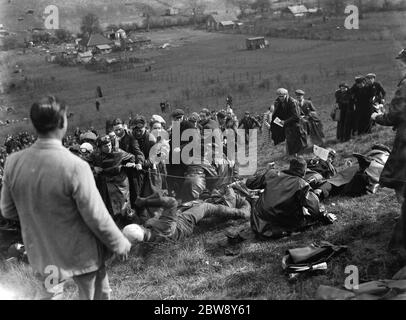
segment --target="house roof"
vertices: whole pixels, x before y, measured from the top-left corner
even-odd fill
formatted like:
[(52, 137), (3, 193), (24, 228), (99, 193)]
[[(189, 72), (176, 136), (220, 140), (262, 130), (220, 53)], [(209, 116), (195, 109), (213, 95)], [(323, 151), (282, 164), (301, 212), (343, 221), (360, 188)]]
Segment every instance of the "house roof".
[(238, 20), (236, 16), (233, 14), (228, 13), (226, 14), (212, 14), (211, 16), (215, 21), (216, 23), (232, 21), (231, 22)]
[(287, 9), (288, 10), (294, 15), (303, 15), (303, 14), (308, 12), (308, 9), (303, 5), (297, 5), (293, 6), (288, 6)]
[(234, 25), (234, 22), (232, 21), (221, 21), (220, 24), (224, 26), (227, 26)]
[(99, 34), (92, 34), (89, 39), (87, 43), (88, 48), (90, 46), (107, 45), (111, 44), (112, 42), (112, 41), (104, 37), (103, 35)]
[(93, 56), (91, 52), (92, 51), (86, 51), (88, 52), (78, 53), (78, 55), (81, 59), (82, 58), (92, 57)]
[(96, 47), (101, 50), (107, 50), (111, 49), (111, 46), (106, 44), (102, 45), (97, 45)]

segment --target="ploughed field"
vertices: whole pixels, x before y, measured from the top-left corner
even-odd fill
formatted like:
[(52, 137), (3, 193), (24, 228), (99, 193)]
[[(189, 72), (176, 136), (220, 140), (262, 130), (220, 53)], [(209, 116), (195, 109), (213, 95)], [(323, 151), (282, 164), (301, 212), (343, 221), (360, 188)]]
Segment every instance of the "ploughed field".
[[(336, 144), (334, 140), (336, 125), (329, 117), (334, 101), (334, 94), (339, 82), (346, 80), (351, 86), (355, 75), (374, 72), (388, 93), (389, 101), (401, 76), (394, 57), (400, 48), (393, 41), (319, 41), (288, 39), (270, 39), (270, 48), (254, 51), (245, 50), (245, 36), (182, 30), (185, 34), (176, 47), (141, 52), (143, 57), (153, 57), (152, 72), (147, 72), (143, 69), (104, 74), (88, 71), (81, 67), (64, 67), (45, 63), (44, 56), (28, 54), (7, 57), (1, 67), (10, 69), (17, 63), (23, 67), (28, 84), (24, 84), (20, 74), (14, 74), (6, 80), (16, 82), (17, 88), (2, 96), (3, 102), (14, 106), (17, 111), (13, 118), (27, 118), (29, 107), (34, 99), (46, 93), (53, 93), (67, 100), (74, 115), (70, 122), (70, 127), (92, 125), (103, 132), (105, 117), (121, 117), (126, 119), (131, 112), (148, 116), (159, 112), (159, 102), (167, 98), (173, 106), (181, 107), (191, 112), (203, 107), (220, 110), (225, 104), (225, 97), (230, 93), (233, 97), (234, 110), (240, 118), (246, 109), (256, 113), (263, 113), (274, 100), (277, 87), (285, 87), (293, 91), (298, 88), (305, 90), (307, 97), (311, 97), (323, 121), (329, 146), (338, 150), (337, 167), (342, 168), (346, 159), (350, 158), (353, 152), (367, 152), (374, 143), (392, 145), (394, 133), (390, 128), (375, 127), (371, 135), (356, 138), (347, 143)], [(392, 190), (380, 189), (377, 194), (356, 198), (331, 198), (326, 203), (327, 210), (337, 215), (338, 221), (333, 225), (313, 229), (292, 237), (268, 242), (249, 240), (235, 246), (228, 245), (223, 231), (240, 226), (244, 221), (226, 221), (220, 218), (211, 218), (201, 222), (194, 236), (181, 243), (135, 246), (128, 263), (114, 262), (109, 265), (109, 273), (114, 299), (209, 299), (213, 298), (246, 299), (312, 299), (319, 284), (342, 286), (346, 275), (343, 271), (347, 265), (358, 265), (361, 281), (391, 277), (403, 264), (399, 257), (388, 253), (386, 248), (396, 219), (400, 210)], [(326, 272), (290, 284), (281, 269), (281, 259), (288, 248), (304, 246), (320, 239), (349, 246), (349, 250), (331, 261)], [(284, 146), (263, 145), (258, 133), (258, 167), (264, 166), (267, 162), (276, 161), (277, 168), (285, 168), (288, 164), (283, 160)], [(36, 285), (21, 280), (27, 272), (26, 266), (2, 272), (2, 277), (31, 292)], [(105, 99), (101, 106), (101, 112), (97, 113), (94, 103), (97, 85), (102, 88)], [(27, 123), (1, 128), (1, 138), (14, 130), (21, 130)], [(71, 284), (66, 298), (75, 298), (75, 285)]]

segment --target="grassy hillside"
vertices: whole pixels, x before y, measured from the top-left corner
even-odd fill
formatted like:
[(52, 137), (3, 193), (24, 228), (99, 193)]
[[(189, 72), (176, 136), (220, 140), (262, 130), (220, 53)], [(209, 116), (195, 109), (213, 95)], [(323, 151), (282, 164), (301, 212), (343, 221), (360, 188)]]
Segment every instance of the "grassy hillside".
[[(4, 54), (2, 67), (8, 75), (7, 83), (14, 82), (17, 88), (0, 96), (2, 104), (13, 105), (17, 110), (16, 118), (26, 117), (32, 101), (46, 93), (55, 93), (68, 101), (70, 108), (75, 114), (70, 123), (71, 127), (93, 125), (102, 130), (106, 117), (118, 116), (126, 119), (130, 112), (148, 115), (159, 112), (160, 99), (169, 99), (173, 106), (183, 107), (190, 112), (205, 107), (216, 109), (223, 107), (227, 93), (232, 94), (236, 112), (240, 117), (246, 109), (261, 113), (274, 101), (276, 88), (285, 87), (292, 91), (300, 87), (311, 97), (322, 118), (329, 145), (338, 151), (337, 168), (343, 168), (345, 161), (354, 152), (365, 153), (375, 142), (392, 146), (394, 134), (391, 128), (375, 127), (371, 135), (359, 137), (349, 142), (338, 144), (334, 141), (336, 125), (329, 117), (338, 83), (344, 80), (352, 84), (355, 75), (375, 72), (391, 99), (401, 74), (395, 57), (402, 44), (391, 40), (379, 41), (317, 41), (270, 38), (271, 48), (254, 51), (245, 51), (245, 36), (209, 33), (184, 29), (175, 29), (150, 33), (155, 43), (169, 42), (175, 45), (166, 50), (143, 51), (138, 55), (152, 57), (155, 61), (150, 74), (138, 69), (100, 75), (77, 67), (71, 68), (45, 63), (44, 56)], [(405, 262), (404, 257), (387, 252), (387, 244), (400, 209), (391, 190), (381, 188), (377, 194), (356, 198), (331, 198), (326, 203), (327, 210), (336, 214), (339, 220), (333, 225), (313, 229), (292, 237), (275, 241), (262, 242), (252, 239), (235, 246), (227, 244), (224, 232), (227, 228), (237, 228), (249, 224), (243, 221), (227, 221), (215, 217), (201, 222), (194, 236), (184, 242), (135, 246), (128, 262), (110, 262), (109, 271), (114, 299), (313, 299), (319, 284), (342, 286), (346, 277), (344, 270), (347, 265), (356, 265), (359, 269), (361, 281), (391, 277)], [(337, 244), (348, 245), (349, 251), (330, 261), (327, 272), (289, 283), (281, 268), (281, 260), (287, 248), (305, 246), (318, 240), (326, 240)], [(20, 296), (33, 297), (39, 289), (28, 266), (0, 269), (0, 283), (20, 291)], [(263, 145), (259, 140), (258, 166), (263, 167), (267, 162), (275, 161), (278, 168), (286, 168), (287, 164), (283, 159), (284, 146)], [(95, 112), (94, 97), (97, 84), (101, 86), (106, 98), (99, 113)], [(23, 68), (27, 81), (22, 80), (21, 74), (11, 73), (16, 63)], [(69, 284), (66, 299), (76, 298), (76, 286)], [(1, 137), (21, 127), (1, 127)]]

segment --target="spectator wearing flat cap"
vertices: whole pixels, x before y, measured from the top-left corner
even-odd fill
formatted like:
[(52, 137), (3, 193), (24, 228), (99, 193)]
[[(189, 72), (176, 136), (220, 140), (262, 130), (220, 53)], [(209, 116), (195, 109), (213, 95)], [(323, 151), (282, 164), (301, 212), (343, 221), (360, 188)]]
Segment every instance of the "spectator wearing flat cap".
[(371, 133), (372, 125), (371, 116), (373, 112), (372, 102), (374, 97), (373, 91), (371, 87), (366, 85), (366, 80), (364, 76), (356, 76), (355, 79), (355, 83), (351, 89), (352, 98), (354, 102), (355, 108), (355, 128), (352, 129), (357, 132), (358, 135), (366, 134), (367, 133)]
[(317, 114), (316, 110), (313, 105), (312, 101), (304, 98), (305, 92), (299, 89), (295, 91), (297, 101), (301, 111), (302, 123), (313, 145), (324, 146), (324, 138), (323, 125), (320, 119)]
[(367, 86), (371, 87), (372, 93), (374, 98), (374, 103), (383, 104), (385, 103), (385, 99), (386, 93), (383, 87), (380, 83), (376, 81), (376, 74), (372, 73), (370, 73), (366, 75)]
[(138, 142), (140, 149), (144, 156), (144, 162), (142, 165), (143, 171), (137, 171), (138, 188), (137, 189), (137, 196), (148, 196), (156, 192), (162, 192), (162, 181), (161, 177), (157, 173), (157, 169), (153, 162), (150, 159), (150, 154), (151, 148), (155, 145), (157, 141), (154, 135), (150, 133), (147, 129), (147, 125), (145, 117), (139, 115), (130, 121), (130, 127), (132, 131), (133, 135)]
[(307, 162), (301, 157), (291, 159), (289, 169), (281, 172), (277, 172), (273, 170), (269, 170), (265, 172), (258, 173), (246, 181), (246, 186), (250, 189), (264, 189), (259, 198), (252, 207), (251, 220), (251, 227), (255, 234), (261, 238), (278, 238), (299, 230), (313, 224), (318, 221), (323, 221), (327, 222), (325, 211), (321, 208), (318, 196), (314, 193), (312, 188), (304, 179), (307, 167)]
[(303, 151), (307, 146), (307, 135), (300, 121), (300, 109), (296, 100), (289, 96), (288, 92), (285, 88), (281, 88), (277, 90), (278, 97), (274, 103), (275, 109), (272, 118), (271, 129), (273, 142), (276, 145), (286, 140), (286, 147), (287, 155), (294, 155)]
[(257, 128), (261, 129), (262, 127), (258, 120), (251, 116), (250, 112), (249, 111), (245, 111), (243, 119), (239, 122), (238, 128), (241, 128), (245, 130), (245, 144), (248, 144), (249, 142), (249, 131), (254, 129)]
[(102, 135), (97, 140), (97, 148), (95, 152), (88, 157), (88, 161), (92, 167), (97, 185), (101, 195), (111, 215), (120, 226), (126, 218), (132, 217), (133, 213), (131, 208), (129, 182), (125, 168), (135, 168), (135, 156), (120, 149), (114, 150), (112, 144), (111, 139), (109, 135)]
[[(124, 127), (124, 122), (119, 118), (113, 119), (113, 130), (115, 134), (118, 143), (118, 147), (122, 150), (135, 156), (135, 163), (142, 164), (146, 161), (144, 155), (139, 146), (138, 140)], [(129, 183), (130, 197), (131, 207), (135, 209), (135, 203), (137, 196), (137, 191), (134, 179), (135, 179), (135, 173), (133, 168), (125, 168)]]
[(351, 133), (353, 125), (354, 114), (355, 110), (354, 108), (354, 104), (349, 86), (345, 82), (339, 83), (339, 89), (335, 93), (335, 99), (337, 104), (340, 111), (340, 117), (337, 124), (337, 131), (336, 135), (337, 139), (341, 142), (349, 141), (351, 138)]

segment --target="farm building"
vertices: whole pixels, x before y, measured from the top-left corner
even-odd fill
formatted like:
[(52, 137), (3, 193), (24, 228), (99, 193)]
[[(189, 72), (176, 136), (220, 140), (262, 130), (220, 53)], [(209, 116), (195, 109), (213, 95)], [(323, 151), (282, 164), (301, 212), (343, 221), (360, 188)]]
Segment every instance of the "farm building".
[(93, 56), (91, 51), (86, 51), (88, 52), (78, 53), (77, 60), (77, 61), (82, 63), (86, 63), (90, 62)]
[(151, 39), (147, 38), (146, 36), (138, 35), (133, 32), (132, 33), (131, 32), (126, 40), (126, 43), (127, 47), (140, 47), (151, 44)]
[(110, 45), (106, 44), (100, 44), (102, 45), (97, 45), (95, 49), (96, 53), (104, 54), (108, 54), (112, 52), (112, 47)]
[(246, 46), (248, 50), (252, 50), (266, 48), (264, 47), (268, 46), (268, 41), (263, 37), (254, 37), (252, 38), (247, 38), (246, 41)]
[(307, 15), (308, 13), (308, 9), (303, 5), (297, 5), (293, 6), (289, 6), (281, 11), (281, 15), (285, 17), (295, 17), (293, 18), (303, 17)]
[(235, 28), (235, 24), (238, 20), (236, 16), (232, 14), (226, 13), (228, 14), (213, 14), (209, 15), (209, 16), (206, 23), (206, 27), (207, 31), (220, 31), (229, 29), (233, 29)]
[(179, 13), (179, 9), (177, 8), (171, 7), (173, 8), (170, 8), (166, 9), (165, 14), (165, 15), (169, 16), (178, 15)]
[(90, 51), (96, 50), (96, 47), (102, 45), (109, 45), (109, 46), (113, 44), (113, 41), (104, 37), (103, 35), (99, 34), (92, 34), (88, 40), (86, 42), (86, 39), (82, 39), (79, 43), (80, 49), (83, 51), (87, 51), (92, 50)]

